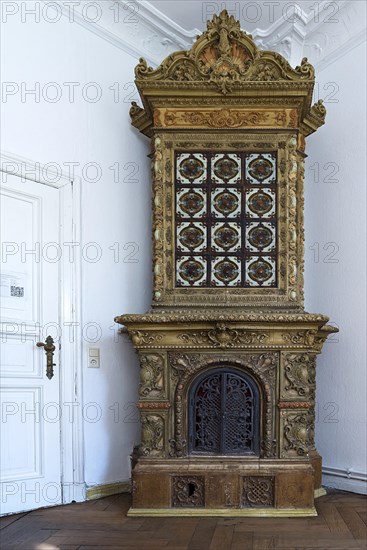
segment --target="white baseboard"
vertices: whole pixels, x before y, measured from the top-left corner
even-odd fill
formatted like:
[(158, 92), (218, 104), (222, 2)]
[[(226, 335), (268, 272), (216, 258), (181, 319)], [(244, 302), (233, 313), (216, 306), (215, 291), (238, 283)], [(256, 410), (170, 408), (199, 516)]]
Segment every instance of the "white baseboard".
[(367, 494), (367, 473), (330, 467), (323, 467), (322, 472), (322, 483), (324, 486), (350, 492), (362, 494)]

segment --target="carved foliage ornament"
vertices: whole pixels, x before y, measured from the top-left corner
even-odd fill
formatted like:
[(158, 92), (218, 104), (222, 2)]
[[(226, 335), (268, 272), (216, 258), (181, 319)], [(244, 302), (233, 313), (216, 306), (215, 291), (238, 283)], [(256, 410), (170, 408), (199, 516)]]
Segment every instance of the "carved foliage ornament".
[(132, 342), (134, 346), (149, 345), (158, 341), (162, 339), (162, 335), (149, 332), (145, 331), (129, 331), (129, 334), (131, 338)]
[(141, 397), (148, 397), (155, 398), (164, 396), (164, 361), (163, 357), (157, 354), (141, 354), (140, 361), (141, 366), (140, 385), (139, 392)]
[(282, 128), (296, 128), (298, 124), (298, 118), (296, 109), (229, 109), (225, 108), (221, 109), (202, 109), (198, 110), (190, 109), (174, 109), (156, 108), (154, 114), (154, 124), (156, 128), (162, 127), (201, 128), (245, 128), (249, 127)]
[(282, 457), (303, 456), (307, 455), (309, 449), (313, 448), (314, 440), (313, 423), (312, 416), (308, 413), (304, 412), (296, 413), (286, 411), (282, 411), (282, 416), (284, 420), (284, 440)]
[[(296, 323), (309, 322), (318, 323), (323, 326), (330, 318), (322, 314), (288, 313), (269, 313), (261, 310), (255, 313), (230, 313), (226, 312), (219, 314), (209, 312), (199, 313), (182, 310), (175, 310), (175, 312), (161, 313), (157, 314), (155, 313), (122, 315), (115, 318), (115, 322), (123, 324), (142, 322), (162, 324), (171, 322), (176, 323), (182, 320), (183, 313), (186, 313), (185, 322), (208, 322), (218, 320), (225, 322), (237, 321), (242, 322), (268, 322), (273, 323), (278, 321), (282, 323)], [(328, 325), (328, 332), (335, 332), (336, 329)], [(285, 332), (283, 338), (288, 341)], [(132, 335), (132, 330), (128, 332)]]
[(205, 330), (197, 332), (189, 332), (179, 335), (178, 338), (188, 344), (201, 345), (208, 345), (215, 348), (228, 348), (257, 343), (262, 343), (269, 338), (269, 335), (265, 333), (237, 330), (232, 329), (224, 323), (219, 322), (213, 330)]
[(292, 398), (297, 398), (312, 397), (314, 392), (315, 378), (315, 356), (308, 354), (294, 354), (290, 353), (284, 355), (283, 364), (283, 368), (282, 389), (281, 398), (285, 399)]
[(283, 340), (287, 342), (291, 342), (293, 344), (299, 345), (303, 345), (307, 347), (313, 347), (315, 343), (319, 343), (319, 339), (323, 340), (325, 339), (317, 336), (318, 331), (314, 329), (312, 330), (308, 330), (293, 332), (288, 332), (283, 334)]
[(142, 426), (142, 433), (141, 431), (142, 442), (140, 448), (140, 453), (144, 456), (162, 456), (164, 449), (164, 420), (160, 415), (150, 414), (143, 414), (141, 418)]
[(224, 10), (207, 23), (207, 31), (200, 36), (190, 50), (176, 52), (167, 57), (155, 71), (148, 66), (145, 60), (141, 59), (135, 70), (137, 81), (173, 81), (181, 83), (207, 81), (214, 84), (222, 94), (226, 94), (232, 90), (234, 85), (246, 81), (304, 81), (314, 80), (314, 68), (308, 63), (307, 58), (302, 59), (301, 65), (293, 69), (283, 56), (275, 52), (263, 51), (258, 50), (251, 36), (240, 29), (240, 22)]

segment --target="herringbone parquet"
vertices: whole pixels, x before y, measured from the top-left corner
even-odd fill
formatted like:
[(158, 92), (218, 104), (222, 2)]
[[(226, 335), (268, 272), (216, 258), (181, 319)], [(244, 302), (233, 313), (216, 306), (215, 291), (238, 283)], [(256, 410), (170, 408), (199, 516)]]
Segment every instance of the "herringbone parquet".
[(117, 495), (89, 502), (39, 510), (29, 513), (0, 518), (0, 532), (1, 550), (94, 550), (98, 549), (115, 550), (298, 550), (359, 550), (367, 548), (367, 498), (360, 495), (334, 491), (316, 501), (318, 517), (308, 518), (127, 518), (126, 513), (130, 504), (130, 498), (128, 494)]

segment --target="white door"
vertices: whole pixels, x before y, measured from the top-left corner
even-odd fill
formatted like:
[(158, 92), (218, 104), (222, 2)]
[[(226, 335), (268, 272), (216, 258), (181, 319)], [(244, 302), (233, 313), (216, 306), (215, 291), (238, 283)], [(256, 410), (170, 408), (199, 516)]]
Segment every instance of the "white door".
[[(1, 450), (0, 510), (2, 514), (18, 512), (61, 503), (60, 466), (60, 422), (59, 303), (59, 190), (48, 186), (0, 172), (2, 180), (1, 191), (1, 324), (0, 328), (1, 362), (0, 370), (1, 382), (0, 436)], [(44, 347), (37, 347), (37, 342), (45, 342), (48, 335), (55, 340), (55, 351), (51, 363), (55, 364), (53, 377), (50, 369), (46, 377), (47, 358)]]

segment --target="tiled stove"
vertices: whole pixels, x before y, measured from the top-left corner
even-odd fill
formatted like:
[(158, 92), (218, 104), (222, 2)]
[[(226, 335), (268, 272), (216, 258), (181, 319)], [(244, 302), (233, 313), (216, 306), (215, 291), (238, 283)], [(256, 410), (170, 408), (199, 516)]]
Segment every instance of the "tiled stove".
[(314, 446), (315, 392), (316, 357), (329, 333), (335, 332), (324, 315), (306, 313), (303, 308), (303, 190), (305, 137), (324, 123), (325, 110), (321, 102), (311, 105), (315, 71), (305, 58), (294, 70), (279, 53), (258, 51), (251, 37), (240, 30), (239, 23), (225, 11), (208, 23), (208, 30), (200, 36), (190, 51), (173, 53), (154, 71), (142, 59), (136, 69), (136, 82), (144, 107), (131, 106), (132, 124), (152, 139), (153, 187), (154, 296), (152, 309), (148, 314), (119, 316), (115, 320), (125, 326), (141, 361), (140, 407), (142, 426), (141, 445), (134, 451), (132, 476), (133, 502), (129, 515), (229, 515), (276, 516), (315, 515), (314, 492), (321, 487), (321, 459)]

